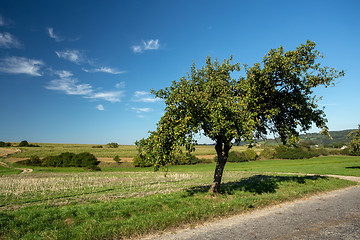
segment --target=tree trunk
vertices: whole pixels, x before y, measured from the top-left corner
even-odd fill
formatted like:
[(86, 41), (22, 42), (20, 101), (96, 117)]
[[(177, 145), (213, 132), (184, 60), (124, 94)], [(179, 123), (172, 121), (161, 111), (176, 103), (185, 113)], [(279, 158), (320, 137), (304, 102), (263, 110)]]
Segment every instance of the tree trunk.
[(223, 144), (221, 140), (218, 140), (215, 146), (218, 158), (215, 170), (214, 177), (212, 185), (210, 189), (210, 192), (215, 193), (219, 193), (220, 191), (221, 182), (224, 168), (228, 157), (228, 153), (231, 147), (231, 144), (225, 143), (223, 148)]

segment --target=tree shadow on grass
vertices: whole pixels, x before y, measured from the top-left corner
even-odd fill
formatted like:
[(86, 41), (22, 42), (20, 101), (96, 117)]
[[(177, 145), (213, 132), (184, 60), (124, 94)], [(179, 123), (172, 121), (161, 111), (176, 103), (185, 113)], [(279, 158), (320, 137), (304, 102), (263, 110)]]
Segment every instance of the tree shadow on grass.
[[(220, 193), (230, 195), (234, 194), (234, 192), (239, 191), (244, 191), (258, 194), (269, 193), (274, 193), (279, 187), (279, 182), (295, 182), (301, 184), (305, 184), (306, 180), (328, 179), (326, 178), (328, 177), (320, 176), (277, 176), (259, 175), (255, 175), (248, 178), (241, 179), (240, 181), (234, 182), (230, 182), (222, 184), (220, 189)], [(198, 186), (190, 188), (185, 190), (187, 194), (191, 196), (197, 193), (202, 193), (210, 191), (210, 185), (206, 186)]]
[(346, 167), (346, 169), (360, 169), (360, 166), (354, 166), (352, 167)]

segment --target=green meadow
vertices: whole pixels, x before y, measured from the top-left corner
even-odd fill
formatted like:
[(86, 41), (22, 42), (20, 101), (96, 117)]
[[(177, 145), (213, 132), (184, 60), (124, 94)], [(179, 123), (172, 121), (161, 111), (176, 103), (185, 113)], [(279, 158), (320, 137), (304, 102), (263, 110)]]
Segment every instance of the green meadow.
[[(119, 239), (137, 237), (170, 229), (175, 232), (177, 227), (191, 227), (204, 222), (241, 213), (295, 199), (337, 189), (355, 185), (357, 183), (319, 175), (331, 174), (338, 175), (360, 176), (360, 157), (340, 156), (327, 156), (301, 160), (263, 160), (240, 163), (226, 163), (221, 194), (212, 195), (208, 191), (212, 180), (215, 164), (211, 163), (193, 165), (169, 166), (166, 176), (163, 172), (154, 172), (152, 168), (133, 168), (130, 162), (117, 164), (103, 165), (101, 172), (89, 172), (81, 168), (64, 168), (34, 167), (32, 173), (20, 174), (15, 159), (35, 154), (42, 156), (68, 151), (76, 153), (91, 150), (98, 157), (133, 157), (136, 152), (135, 146), (121, 146), (117, 149), (105, 148), (92, 148), (92, 145), (58, 144), (45, 144), (37, 148), (27, 148), (24, 152), (0, 159), (11, 167), (0, 166), (0, 239)], [(200, 146), (196, 151), (198, 156), (214, 154), (213, 146)], [(320, 174), (315, 176), (306, 176), (305, 173)], [(286, 173), (297, 173), (292, 176)]]

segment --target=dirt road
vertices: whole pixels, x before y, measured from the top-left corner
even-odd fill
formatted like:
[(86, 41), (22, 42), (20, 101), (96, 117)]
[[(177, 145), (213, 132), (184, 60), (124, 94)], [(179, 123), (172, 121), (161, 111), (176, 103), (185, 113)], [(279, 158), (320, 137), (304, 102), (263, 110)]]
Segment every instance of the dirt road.
[[(234, 240), (267, 239), (331, 239), (342, 239), (351, 240), (360, 239), (360, 185), (353, 187), (315, 196), (308, 199), (304, 199), (271, 207), (246, 214), (236, 216), (213, 223), (210, 223), (191, 229), (180, 230), (175, 233), (168, 233), (161, 235), (148, 237), (143, 239), (178, 240), (211, 240), (230, 239)], [(360, 177), (356, 179), (360, 182)]]
[[(0, 148), (0, 157), (7, 157), (9, 155), (14, 154), (22, 150), (16, 149), (4, 148)], [(27, 168), (15, 168), (13, 169), (18, 169), (22, 171), (21, 173), (30, 173), (34, 170), (33, 169)], [(12, 168), (14, 167), (10, 167), (7, 163), (3, 162), (0, 161), (0, 165), (7, 168)]]

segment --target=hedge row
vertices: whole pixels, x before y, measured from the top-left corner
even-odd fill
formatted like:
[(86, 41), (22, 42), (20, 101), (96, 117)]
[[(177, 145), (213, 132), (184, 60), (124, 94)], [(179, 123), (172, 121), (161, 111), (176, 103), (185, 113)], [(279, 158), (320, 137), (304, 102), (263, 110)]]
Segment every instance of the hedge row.
[(54, 156), (49, 156), (42, 159), (35, 155), (31, 156), (30, 159), (24, 160), (18, 163), (25, 165), (33, 166), (54, 167), (83, 167), (88, 168), (92, 170), (101, 170), (98, 167), (99, 162), (96, 157), (92, 154), (88, 152), (85, 152), (77, 154), (67, 152)]

